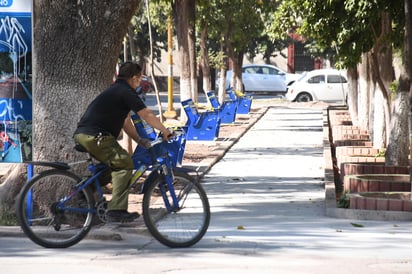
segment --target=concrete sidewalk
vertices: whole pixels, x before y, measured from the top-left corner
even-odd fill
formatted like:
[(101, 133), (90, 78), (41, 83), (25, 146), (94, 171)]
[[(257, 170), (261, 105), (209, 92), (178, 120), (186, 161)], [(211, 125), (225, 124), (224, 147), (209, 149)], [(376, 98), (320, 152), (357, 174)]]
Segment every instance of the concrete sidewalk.
[[(238, 252), (261, 258), (272, 258), (276, 261), (264, 260), (260, 269), (253, 268), (254, 273), (322, 273), (387, 273), (412, 272), (412, 261), (408, 255), (412, 238), (412, 222), (399, 220), (384, 221), (368, 220), (359, 220), (356, 214), (344, 214), (335, 209), (336, 218), (326, 217), (327, 205), (325, 198), (324, 160), (322, 109), (301, 108), (275, 107), (269, 109), (265, 116), (252, 127), (209, 172), (202, 182), (208, 193), (213, 213), (213, 219), (205, 239), (218, 242), (223, 250), (226, 248), (232, 252), (234, 246), (241, 247)], [(234, 268), (239, 269), (246, 268), (250, 262), (235, 261), (230, 265)], [(305, 258), (305, 263), (294, 263), (291, 258)], [(273, 266), (272, 271), (267, 271), (269, 266)]]
[[(185, 249), (167, 249), (152, 238), (145, 230), (142, 220), (134, 227), (127, 228), (106, 226), (92, 230), (91, 236), (112, 235), (114, 241), (101, 241), (85, 240), (71, 248), (57, 251), (41, 248), (24, 238), (0, 238), (0, 264), (7, 273), (22, 273), (28, 269), (34, 271), (36, 267), (47, 265), (48, 273), (73, 273), (85, 273), (92, 270), (101, 273), (292, 273), (412, 273), (412, 260), (409, 253), (412, 242), (412, 221), (380, 221), (331, 218), (326, 216), (323, 140), (323, 109), (304, 107), (289, 107), (280, 105), (271, 108), (253, 125), (205, 175), (201, 181), (208, 194), (212, 212), (211, 224), (204, 238), (193, 247)], [(66, 265), (71, 268), (64, 271)]]

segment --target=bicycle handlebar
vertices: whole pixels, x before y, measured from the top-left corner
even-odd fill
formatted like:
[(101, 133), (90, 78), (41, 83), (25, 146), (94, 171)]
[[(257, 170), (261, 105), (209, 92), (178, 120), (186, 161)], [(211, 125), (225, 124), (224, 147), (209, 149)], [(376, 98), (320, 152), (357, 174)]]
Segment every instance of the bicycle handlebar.
[[(165, 142), (165, 140), (161, 134), (159, 134), (157, 138), (154, 140), (150, 142), (151, 146), (152, 147), (163, 142), (164, 140)], [(178, 131), (173, 131), (173, 133), (169, 140), (169, 141), (173, 141), (174, 140), (178, 137), (184, 134), (184, 132)]]

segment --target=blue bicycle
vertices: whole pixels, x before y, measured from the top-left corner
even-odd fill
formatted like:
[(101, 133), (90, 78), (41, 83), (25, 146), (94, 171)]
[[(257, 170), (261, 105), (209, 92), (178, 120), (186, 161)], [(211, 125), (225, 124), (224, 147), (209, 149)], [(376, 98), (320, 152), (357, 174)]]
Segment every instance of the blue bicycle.
[[(79, 163), (70, 164), (59, 162), (35, 162), (31, 164), (49, 167), (32, 178), (23, 187), (19, 195), (17, 203), (17, 215), (20, 226), (24, 232), (33, 242), (47, 248), (64, 248), (72, 246), (82, 240), (88, 233), (93, 225), (106, 221), (107, 203), (106, 196), (99, 181), (99, 177), (108, 167), (104, 164), (97, 162), (89, 155), (88, 159), (81, 162), (87, 162), (91, 175), (85, 178), (81, 178), (71, 171), (71, 166)], [(134, 158), (135, 166), (131, 187), (139, 186), (138, 194), (143, 194), (142, 203), (142, 212), (145, 224), (153, 237), (163, 244), (169, 247), (189, 247), (198, 242), (206, 233), (210, 220), (210, 207), (206, 193), (200, 183), (183, 169), (174, 166), (168, 152), (168, 144), (160, 137), (151, 142), (151, 148), (138, 155), (139, 159)], [(77, 150), (85, 152), (80, 146)]]

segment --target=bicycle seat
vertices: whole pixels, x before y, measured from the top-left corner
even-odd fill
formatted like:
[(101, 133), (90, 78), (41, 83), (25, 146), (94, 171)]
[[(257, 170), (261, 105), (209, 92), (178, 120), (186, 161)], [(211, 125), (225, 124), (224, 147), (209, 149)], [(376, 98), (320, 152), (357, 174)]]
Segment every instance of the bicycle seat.
[(84, 153), (88, 152), (85, 147), (78, 143), (76, 143), (74, 147), (74, 149), (78, 151), (79, 152), (84, 152)]

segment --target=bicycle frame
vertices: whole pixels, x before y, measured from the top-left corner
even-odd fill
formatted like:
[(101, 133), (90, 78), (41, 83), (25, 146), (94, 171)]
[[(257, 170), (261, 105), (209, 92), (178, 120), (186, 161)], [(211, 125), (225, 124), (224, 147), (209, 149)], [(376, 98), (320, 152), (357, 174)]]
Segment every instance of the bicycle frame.
[[(74, 186), (74, 190), (67, 196), (61, 199), (57, 205), (57, 209), (64, 210), (75, 212), (88, 213), (88, 210), (77, 208), (69, 207), (65, 207), (65, 203), (70, 200), (85, 188), (90, 185), (94, 183), (99, 199), (103, 198), (103, 192), (98, 177), (104, 172), (108, 169), (107, 165), (101, 163), (95, 164), (91, 162), (88, 166), (89, 170), (92, 172), (92, 176), (82, 180)], [(96, 213), (96, 208), (93, 208), (92, 213)]]
[[(167, 187), (159, 183), (159, 187), (165, 206), (169, 212), (176, 211), (179, 209), (179, 202), (173, 186), (173, 170), (172, 163), (167, 153), (163, 155), (152, 155), (154, 165), (147, 165), (143, 164), (137, 167), (131, 178), (131, 182), (135, 182), (129, 185), (129, 190), (135, 185), (138, 179), (142, 177), (146, 170), (151, 170), (151, 172), (146, 179), (143, 184), (142, 190), (138, 193), (144, 194), (148, 185), (159, 176), (164, 176)], [(88, 186), (94, 184), (96, 189), (99, 200), (103, 199), (103, 191), (98, 177), (107, 170), (108, 166), (103, 163), (93, 163), (92, 157), (89, 157), (88, 169), (92, 175), (85, 180), (84, 179), (75, 185), (73, 192), (59, 201), (57, 205), (58, 209), (67, 211), (87, 213), (87, 210), (73, 207), (67, 208), (64, 204), (71, 199)], [(171, 198), (170, 202), (166, 194), (168, 188)], [(154, 142), (154, 146), (163, 144)], [(91, 213), (96, 213), (96, 209), (95, 207)], [(150, 148), (148, 153), (154, 153), (152, 152)]]
[[(28, 163), (31, 169), (33, 165), (40, 165), (47, 168), (35, 176), (21, 190), (18, 199), (16, 208), (17, 218), (24, 233), (35, 243), (47, 248), (64, 248), (72, 246), (82, 240), (97, 222), (103, 223), (107, 222), (108, 203), (105, 196), (104, 187), (100, 184), (103, 173), (110, 171), (108, 166), (97, 161), (89, 155), (88, 159), (70, 163), (54, 162), (34, 162)], [(169, 247), (188, 247), (198, 242), (206, 233), (210, 220), (210, 207), (206, 193), (200, 184), (189, 173), (189, 169), (174, 166), (173, 154), (168, 150), (172, 144), (164, 142), (161, 137), (151, 143), (151, 147), (135, 158), (130, 187), (140, 188), (133, 194), (143, 194), (141, 201), (144, 222), (151, 235), (161, 243)], [(86, 164), (91, 176), (81, 178), (72, 171), (71, 167), (82, 163)], [(82, 147), (76, 146), (79, 151), (86, 152)]]

